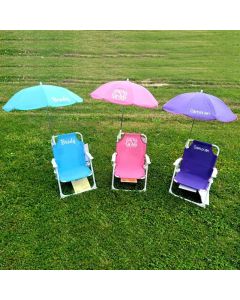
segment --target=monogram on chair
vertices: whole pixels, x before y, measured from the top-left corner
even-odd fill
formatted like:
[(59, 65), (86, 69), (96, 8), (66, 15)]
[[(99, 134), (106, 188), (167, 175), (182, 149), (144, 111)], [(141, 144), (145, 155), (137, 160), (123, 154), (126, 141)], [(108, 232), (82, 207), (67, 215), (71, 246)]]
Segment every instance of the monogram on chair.
[(135, 138), (127, 138), (125, 144), (127, 148), (136, 148), (138, 146), (137, 139)]

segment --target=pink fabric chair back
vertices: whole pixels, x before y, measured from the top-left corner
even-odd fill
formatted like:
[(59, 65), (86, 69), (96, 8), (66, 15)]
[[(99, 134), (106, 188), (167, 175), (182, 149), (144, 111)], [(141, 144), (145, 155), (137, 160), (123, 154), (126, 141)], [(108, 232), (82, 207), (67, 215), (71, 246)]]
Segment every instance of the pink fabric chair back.
[(122, 178), (129, 178), (140, 179), (145, 176), (145, 171), (144, 167), (146, 150), (146, 141), (144, 141), (144, 137), (141, 136), (141, 134), (133, 133), (124, 133), (124, 134), (121, 140), (117, 142), (116, 149), (117, 156), (116, 157), (116, 161), (115, 176)]

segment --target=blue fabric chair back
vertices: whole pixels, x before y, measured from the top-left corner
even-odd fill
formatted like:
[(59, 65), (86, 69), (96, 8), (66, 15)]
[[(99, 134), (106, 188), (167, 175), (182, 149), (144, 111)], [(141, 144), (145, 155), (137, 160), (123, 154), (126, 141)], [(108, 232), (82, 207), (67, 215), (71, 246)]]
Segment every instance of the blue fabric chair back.
[(212, 149), (212, 145), (207, 143), (194, 140), (189, 148), (185, 148), (181, 165), (181, 171), (189, 173), (195, 175), (199, 176), (205, 179), (209, 179), (211, 177), (213, 169), (216, 163), (217, 157), (217, 155), (213, 153)]
[(65, 134), (59, 135), (56, 143), (53, 147), (53, 154), (59, 168), (67, 170), (80, 166), (86, 166), (85, 157), (84, 143), (78, 139), (76, 133), (68, 133), (70, 134)]

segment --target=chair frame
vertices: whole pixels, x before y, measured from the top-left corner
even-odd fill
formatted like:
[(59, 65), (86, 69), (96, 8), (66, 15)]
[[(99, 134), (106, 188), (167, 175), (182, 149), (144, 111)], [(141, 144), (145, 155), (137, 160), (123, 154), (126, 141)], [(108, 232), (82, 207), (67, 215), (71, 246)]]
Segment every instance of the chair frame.
[[(209, 183), (207, 189), (204, 190), (202, 189), (199, 190), (185, 186), (181, 184), (179, 186), (180, 189), (186, 190), (192, 192), (199, 193), (202, 203), (198, 203), (193, 201), (189, 199), (176, 194), (172, 191), (172, 188), (175, 181), (177, 183), (175, 179), (175, 175), (179, 172), (180, 172), (180, 165), (182, 160), (182, 156), (175, 161), (173, 165), (175, 166), (170, 186), (169, 191), (172, 195), (204, 208), (209, 205), (209, 194), (211, 186), (215, 178), (217, 177), (218, 171), (216, 167), (213, 168), (213, 171), (211, 176), (209, 179)], [(192, 139), (188, 139), (185, 145), (185, 148), (189, 148), (191, 142), (195, 140)], [(220, 148), (217, 145), (213, 144), (211, 146), (217, 149), (217, 156), (218, 158), (220, 152)]]
[[(115, 176), (116, 162), (116, 158), (117, 154), (118, 153), (114, 152), (111, 159), (113, 168), (112, 175), (112, 180), (111, 189), (114, 190), (131, 191), (137, 191), (135, 190), (127, 189), (121, 188), (123, 189), (118, 189), (114, 186), (115, 178), (120, 178)], [(151, 162), (149, 157), (146, 153), (145, 156), (145, 162), (144, 166), (145, 172), (145, 176), (140, 179), (144, 179), (144, 188), (140, 190), (136, 190), (139, 192), (145, 192), (147, 187), (148, 171), (148, 167)], [(120, 130), (117, 136), (116, 144), (117, 143), (121, 140), (122, 136), (126, 133), (121, 130)], [(147, 137), (145, 134), (141, 134), (141, 136), (145, 138), (147, 144)]]
[[(65, 194), (62, 192), (62, 188), (58, 170), (58, 167), (55, 158), (52, 159), (52, 165), (54, 169), (54, 173), (58, 182), (59, 191), (60, 195), (61, 198), (65, 198), (71, 196), (77, 195), (82, 193), (85, 192), (96, 189), (97, 187), (94, 172), (93, 166), (92, 163), (93, 157), (85, 148), (85, 155), (87, 156), (88, 160), (86, 163), (91, 169), (91, 175), (87, 176), (90, 177), (92, 177), (93, 181), (93, 185), (88, 189), (81, 192), (73, 193), (69, 194)], [(57, 139), (58, 135), (53, 135), (51, 139), (51, 143), (52, 149), (56, 142), (56, 137)], [(80, 136), (82, 142), (84, 142), (83, 139), (83, 135), (79, 132), (73, 132), (77, 135)], [(65, 182), (64, 182), (62, 183), (67, 183)], [(84, 145), (85, 147), (85, 144)]]

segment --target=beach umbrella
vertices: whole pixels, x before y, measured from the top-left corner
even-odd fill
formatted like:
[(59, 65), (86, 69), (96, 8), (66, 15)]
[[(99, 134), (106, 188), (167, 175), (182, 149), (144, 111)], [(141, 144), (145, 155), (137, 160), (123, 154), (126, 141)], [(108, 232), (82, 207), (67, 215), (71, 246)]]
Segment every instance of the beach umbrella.
[[(147, 89), (140, 85), (127, 80), (123, 81), (113, 81), (103, 84), (89, 95), (94, 99), (102, 100), (116, 104), (124, 106), (135, 106), (147, 108), (154, 108), (158, 107), (158, 102), (154, 97)], [(123, 111), (122, 109), (121, 126), (122, 130), (123, 118)]]
[(40, 83), (39, 85), (26, 88), (22, 89), (12, 96), (8, 102), (3, 106), (3, 111), (10, 112), (14, 110), (21, 110), (25, 111), (53, 107), (61, 107), (83, 102), (83, 99), (74, 93), (69, 90), (65, 88), (53, 85), (47, 85)]
[(163, 110), (164, 110), (173, 114), (180, 114), (184, 115), (193, 119), (190, 134), (191, 135), (194, 123), (194, 120), (199, 120), (206, 121), (217, 120), (221, 122), (230, 122), (235, 121), (237, 117), (231, 110), (223, 101), (216, 97), (212, 95), (202, 92), (197, 92), (185, 93), (178, 95), (170, 100), (163, 106)]
[(83, 99), (74, 93), (67, 89), (62, 87), (51, 85), (44, 85), (40, 83), (39, 85), (22, 89), (11, 97), (9, 101), (3, 106), (3, 110), (9, 112), (15, 110), (33, 110), (48, 107), (58, 107), (70, 105), (77, 103), (83, 102)]

